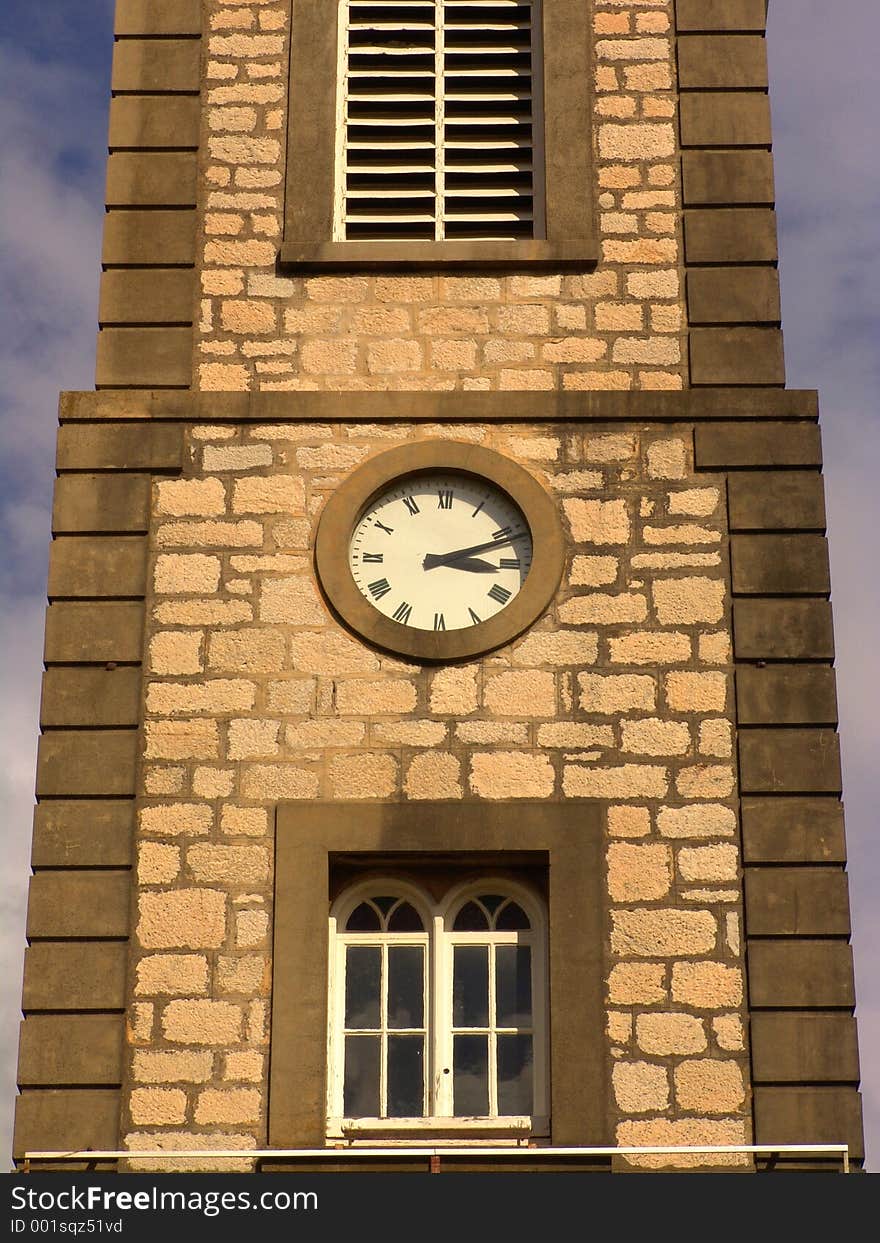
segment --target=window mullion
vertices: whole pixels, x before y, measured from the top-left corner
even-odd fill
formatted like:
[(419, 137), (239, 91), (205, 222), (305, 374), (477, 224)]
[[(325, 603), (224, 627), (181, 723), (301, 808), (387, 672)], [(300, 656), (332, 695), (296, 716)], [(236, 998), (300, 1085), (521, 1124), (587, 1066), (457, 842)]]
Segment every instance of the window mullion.
[(381, 947), (380, 1011), (380, 1049), (379, 1070), (380, 1074), (379, 1097), (379, 1115), (384, 1118), (388, 1116), (387, 1092), (388, 1032), (388, 948), (387, 939), (383, 939)]
[(494, 1117), (498, 1116), (497, 1053), (497, 1033), (496, 982), (495, 941), (490, 939), (488, 946), (488, 986), (489, 990), (488, 1005), (488, 1077), (489, 1099), (489, 1114)]
[(435, 78), (434, 82), (435, 106), (435, 240), (445, 240), (445, 146), (444, 142), (445, 120), (445, 11), (443, 0), (435, 0)]

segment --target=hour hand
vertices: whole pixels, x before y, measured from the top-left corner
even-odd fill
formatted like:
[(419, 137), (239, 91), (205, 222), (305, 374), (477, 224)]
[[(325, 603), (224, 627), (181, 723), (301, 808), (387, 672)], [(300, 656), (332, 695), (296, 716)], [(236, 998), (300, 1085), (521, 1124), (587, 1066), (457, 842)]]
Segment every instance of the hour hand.
[[(460, 569), (476, 573), (497, 573), (499, 567), (483, 559), (472, 557), (462, 557), (448, 563), (449, 568)], [(425, 558), (424, 569), (432, 568), (432, 563), (429, 556)]]

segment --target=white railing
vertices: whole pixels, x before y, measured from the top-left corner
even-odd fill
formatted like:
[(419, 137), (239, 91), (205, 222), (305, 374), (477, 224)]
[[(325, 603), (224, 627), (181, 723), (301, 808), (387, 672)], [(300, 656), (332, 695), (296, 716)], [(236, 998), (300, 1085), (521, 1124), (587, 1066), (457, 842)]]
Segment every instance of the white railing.
[(700, 1146), (542, 1147), (493, 1147), (437, 1146), (357, 1147), (347, 1146), (310, 1149), (184, 1149), (44, 1151), (27, 1151), (23, 1157), (24, 1169), (27, 1173), (32, 1162), (131, 1160), (216, 1160), (221, 1159), (276, 1160), (343, 1160), (424, 1157), (435, 1159), (468, 1156), (483, 1158), (490, 1157), (620, 1157), (718, 1155), (808, 1156), (833, 1155), (840, 1157), (843, 1173), (850, 1173), (849, 1145), (844, 1143), (827, 1144), (729, 1145)]

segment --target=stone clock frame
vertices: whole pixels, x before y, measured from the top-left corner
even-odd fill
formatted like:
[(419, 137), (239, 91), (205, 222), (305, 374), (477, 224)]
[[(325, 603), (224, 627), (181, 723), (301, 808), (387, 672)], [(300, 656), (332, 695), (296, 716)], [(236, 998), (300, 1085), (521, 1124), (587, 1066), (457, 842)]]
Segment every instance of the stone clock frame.
[[(328, 599), (341, 618), (364, 639), (378, 647), (426, 662), (454, 661), (490, 651), (512, 640), (535, 622), (551, 601), (560, 583), (564, 561), (564, 536), (556, 504), (529, 472), (494, 451), (464, 443), (442, 440), (428, 440), (391, 449), (371, 459), (349, 476), (327, 502), (318, 525), (315, 553), (317, 576)], [(498, 614), (468, 629), (439, 632), (411, 630), (380, 614), (358, 590), (342, 550), (347, 549), (353, 529), (372, 498), (394, 479), (437, 469), (464, 472), (489, 481), (509, 495), (526, 517), (533, 540), (533, 562), (520, 593)]]

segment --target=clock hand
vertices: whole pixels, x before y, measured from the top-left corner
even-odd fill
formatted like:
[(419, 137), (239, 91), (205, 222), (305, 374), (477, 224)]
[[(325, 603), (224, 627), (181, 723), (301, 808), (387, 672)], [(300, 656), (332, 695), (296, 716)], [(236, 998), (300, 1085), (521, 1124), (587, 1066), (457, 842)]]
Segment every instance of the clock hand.
[(423, 569), (428, 570), (441, 566), (449, 565), (461, 558), (466, 558), (494, 547), (499, 547), (513, 542), (514, 540), (527, 537), (527, 532), (520, 532), (504, 538), (494, 539), (469, 547), (456, 550), (443, 554), (427, 554), (423, 560)]
[(450, 564), (448, 568), (463, 570), (480, 573), (497, 573), (500, 568), (485, 560), (473, 557), (461, 557)]

